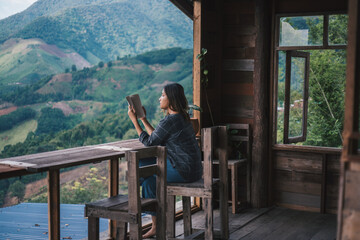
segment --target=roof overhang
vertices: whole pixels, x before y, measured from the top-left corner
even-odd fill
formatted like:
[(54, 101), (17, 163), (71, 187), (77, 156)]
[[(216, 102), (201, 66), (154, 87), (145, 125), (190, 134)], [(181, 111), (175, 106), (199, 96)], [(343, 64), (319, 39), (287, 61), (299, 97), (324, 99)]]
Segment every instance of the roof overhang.
[(178, 8), (187, 16), (191, 19), (193, 20), (193, 1), (191, 0), (168, 0), (171, 2)]

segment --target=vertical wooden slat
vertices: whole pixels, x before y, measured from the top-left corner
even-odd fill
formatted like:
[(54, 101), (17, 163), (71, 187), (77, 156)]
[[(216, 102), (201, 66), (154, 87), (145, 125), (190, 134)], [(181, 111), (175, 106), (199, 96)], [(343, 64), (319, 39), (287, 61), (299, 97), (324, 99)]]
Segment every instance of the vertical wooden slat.
[(327, 186), (326, 182), (327, 176), (327, 156), (326, 154), (322, 154), (322, 172), (321, 189), (321, 202), (320, 211), (321, 213), (325, 213), (326, 209), (326, 190)]
[(231, 185), (232, 194), (231, 192), (232, 200), (232, 212), (234, 215), (237, 211), (238, 201), (238, 192), (237, 190), (239, 186), (238, 185), (237, 178), (238, 180), (238, 167), (236, 164), (231, 166), (231, 181), (232, 187)]
[(213, 150), (214, 152), (213, 145), (213, 136), (216, 130), (215, 126), (212, 128), (204, 128), (202, 132), (203, 138), (204, 144), (203, 142), (204, 156), (204, 162), (203, 160), (204, 167), (203, 165), (204, 170), (204, 185), (205, 189), (211, 189), (212, 181), (211, 177), (205, 177), (206, 176), (213, 176), (212, 171), (212, 165), (211, 167), (213, 156)]
[(212, 205), (213, 203), (212, 198), (204, 198), (204, 204), (205, 222), (205, 239), (209, 239), (210, 240), (214, 239), (213, 230), (213, 216)]
[(166, 214), (167, 215), (166, 224), (166, 236), (169, 238), (174, 238), (175, 236), (175, 196), (173, 195), (168, 195), (167, 198), (167, 208), (168, 210)]
[[(204, 128), (202, 132), (203, 139), (204, 161), (203, 159), (204, 165), (204, 188), (207, 189), (211, 189), (212, 183), (212, 166), (213, 150), (214, 135), (216, 132), (217, 134), (215, 127), (210, 128)], [(204, 207), (203, 205), (205, 217), (205, 239), (213, 239), (213, 220), (212, 201), (212, 197), (210, 198), (205, 198), (203, 199)]]
[[(228, 169), (227, 146), (228, 146), (227, 141), (228, 139), (226, 126), (220, 126), (218, 128), (218, 132), (219, 150), (220, 148), (219, 157), (220, 164), (219, 168), (220, 184), (219, 190), (220, 194), (220, 219), (222, 219), (221, 223), (221, 239), (229, 239), (228, 211)], [(238, 203), (236, 202), (235, 206)]]
[(271, 9), (267, 0), (255, 0), (255, 23), (257, 30), (254, 65), (254, 117), (254, 138), (252, 164), (252, 187), (251, 202), (254, 207), (264, 207), (268, 205), (268, 183), (269, 169), (268, 162), (269, 156), (268, 145), (269, 141), (268, 125), (269, 107), (268, 74), (270, 50), (270, 20), (269, 13)]
[[(201, 0), (196, 0), (193, 2), (194, 6), (193, 29), (193, 103), (198, 106), (201, 106), (201, 76), (200, 61), (196, 58), (199, 53), (200, 55), (201, 49), (201, 22), (202, 18), (201, 11), (202, 6), (201, 4)], [(194, 111), (194, 117), (198, 119), (199, 119), (200, 128), (201, 130), (202, 123), (201, 119), (201, 115), (199, 111)]]
[(138, 214), (138, 209), (141, 209), (140, 202), (140, 198), (139, 193), (140, 195), (139, 172), (139, 161), (138, 157), (137, 152), (133, 151), (128, 151), (130, 152), (126, 152), (126, 159), (128, 163), (128, 184), (129, 206), (129, 213), (133, 213), (137, 214), (137, 219), (135, 223), (130, 223), (130, 239), (141, 239), (142, 235), (141, 217), (141, 213)]
[(192, 226), (191, 209), (191, 201), (190, 197), (186, 197), (184, 196), (182, 197), (183, 209), (183, 214), (184, 232), (184, 236), (188, 236), (192, 234)]
[(60, 182), (59, 178), (60, 178), (58, 169), (54, 170), (49, 170), (47, 179), (48, 181), (48, 219), (49, 239), (52, 240), (56, 240), (60, 239)]
[[(109, 178), (108, 191), (108, 195), (109, 197), (118, 195), (119, 185), (119, 161), (117, 157), (115, 158), (110, 159), (109, 164)], [(118, 231), (117, 230), (117, 224), (115, 220), (109, 220), (109, 228), (110, 238), (111, 236), (114, 240), (115, 239)]]
[(323, 37), (323, 45), (324, 47), (328, 47), (328, 39), (329, 31), (328, 33), (329, 21), (329, 16), (327, 13), (325, 16), (324, 14), (324, 19), (323, 19), (324, 21), (323, 26), (324, 30), (323, 34), (324, 32)]
[(156, 181), (157, 185), (156, 191), (157, 207), (157, 215), (156, 220), (157, 222), (156, 227), (157, 239), (164, 240), (166, 239), (166, 203), (167, 193), (166, 189), (167, 187), (166, 162), (166, 151), (165, 147), (158, 147), (157, 152), (157, 157), (158, 155), (157, 162), (158, 172)]

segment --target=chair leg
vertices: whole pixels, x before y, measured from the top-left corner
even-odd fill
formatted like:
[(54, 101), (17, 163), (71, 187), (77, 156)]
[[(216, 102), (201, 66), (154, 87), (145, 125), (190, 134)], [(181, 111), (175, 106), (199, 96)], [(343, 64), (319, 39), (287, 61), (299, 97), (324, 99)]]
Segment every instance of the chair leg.
[(231, 188), (232, 194), (231, 192), (232, 200), (232, 213), (235, 214), (238, 210), (238, 185), (237, 187), (238, 181), (238, 167), (235, 163), (235, 165), (231, 166), (231, 184), (232, 184)]
[(117, 221), (116, 228), (116, 240), (123, 240), (127, 239), (127, 224), (128, 223), (124, 222)]
[(204, 207), (205, 217), (205, 239), (213, 240), (214, 239), (213, 232), (213, 208), (212, 204), (213, 204), (212, 198), (203, 198)]
[(91, 240), (99, 240), (99, 218), (95, 217), (88, 217), (88, 239)]
[(175, 236), (175, 196), (173, 195), (168, 195), (167, 198), (167, 210), (166, 229), (166, 236), (169, 238), (174, 238)]
[(184, 235), (187, 236), (191, 235), (192, 233), (192, 227), (191, 210), (191, 201), (190, 197), (186, 197), (184, 196), (182, 197), (183, 209), (183, 215), (184, 231)]
[(138, 223), (131, 223), (129, 224), (130, 228), (129, 234), (130, 238), (131, 239), (142, 239), (142, 225), (141, 221), (138, 221)]

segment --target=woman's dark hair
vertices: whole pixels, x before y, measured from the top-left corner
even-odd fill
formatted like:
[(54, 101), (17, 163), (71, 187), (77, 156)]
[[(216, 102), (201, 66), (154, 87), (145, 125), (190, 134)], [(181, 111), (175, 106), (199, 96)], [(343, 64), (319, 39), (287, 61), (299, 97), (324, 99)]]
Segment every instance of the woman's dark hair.
[(169, 107), (170, 109), (179, 113), (183, 116), (185, 120), (189, 121), (190, 119), (188, 112), (189, 107), (188, 106), (188, 102), (186, 98), (184, 93), (184, 89), (180, 84), (176, 83), (173, 83), (165, 85), (164, 90), (165, 93), (169, 101)]

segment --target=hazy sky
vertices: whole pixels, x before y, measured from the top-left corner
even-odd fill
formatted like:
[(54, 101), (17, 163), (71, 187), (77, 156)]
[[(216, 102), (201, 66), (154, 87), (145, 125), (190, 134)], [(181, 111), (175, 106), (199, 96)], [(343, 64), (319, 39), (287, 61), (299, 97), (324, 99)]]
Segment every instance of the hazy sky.
[(14, 14), (22, 11), (29, 7), (32, 3), (36, 2), (38, 0), (0, 0), (0, 19), (2, 19)]

